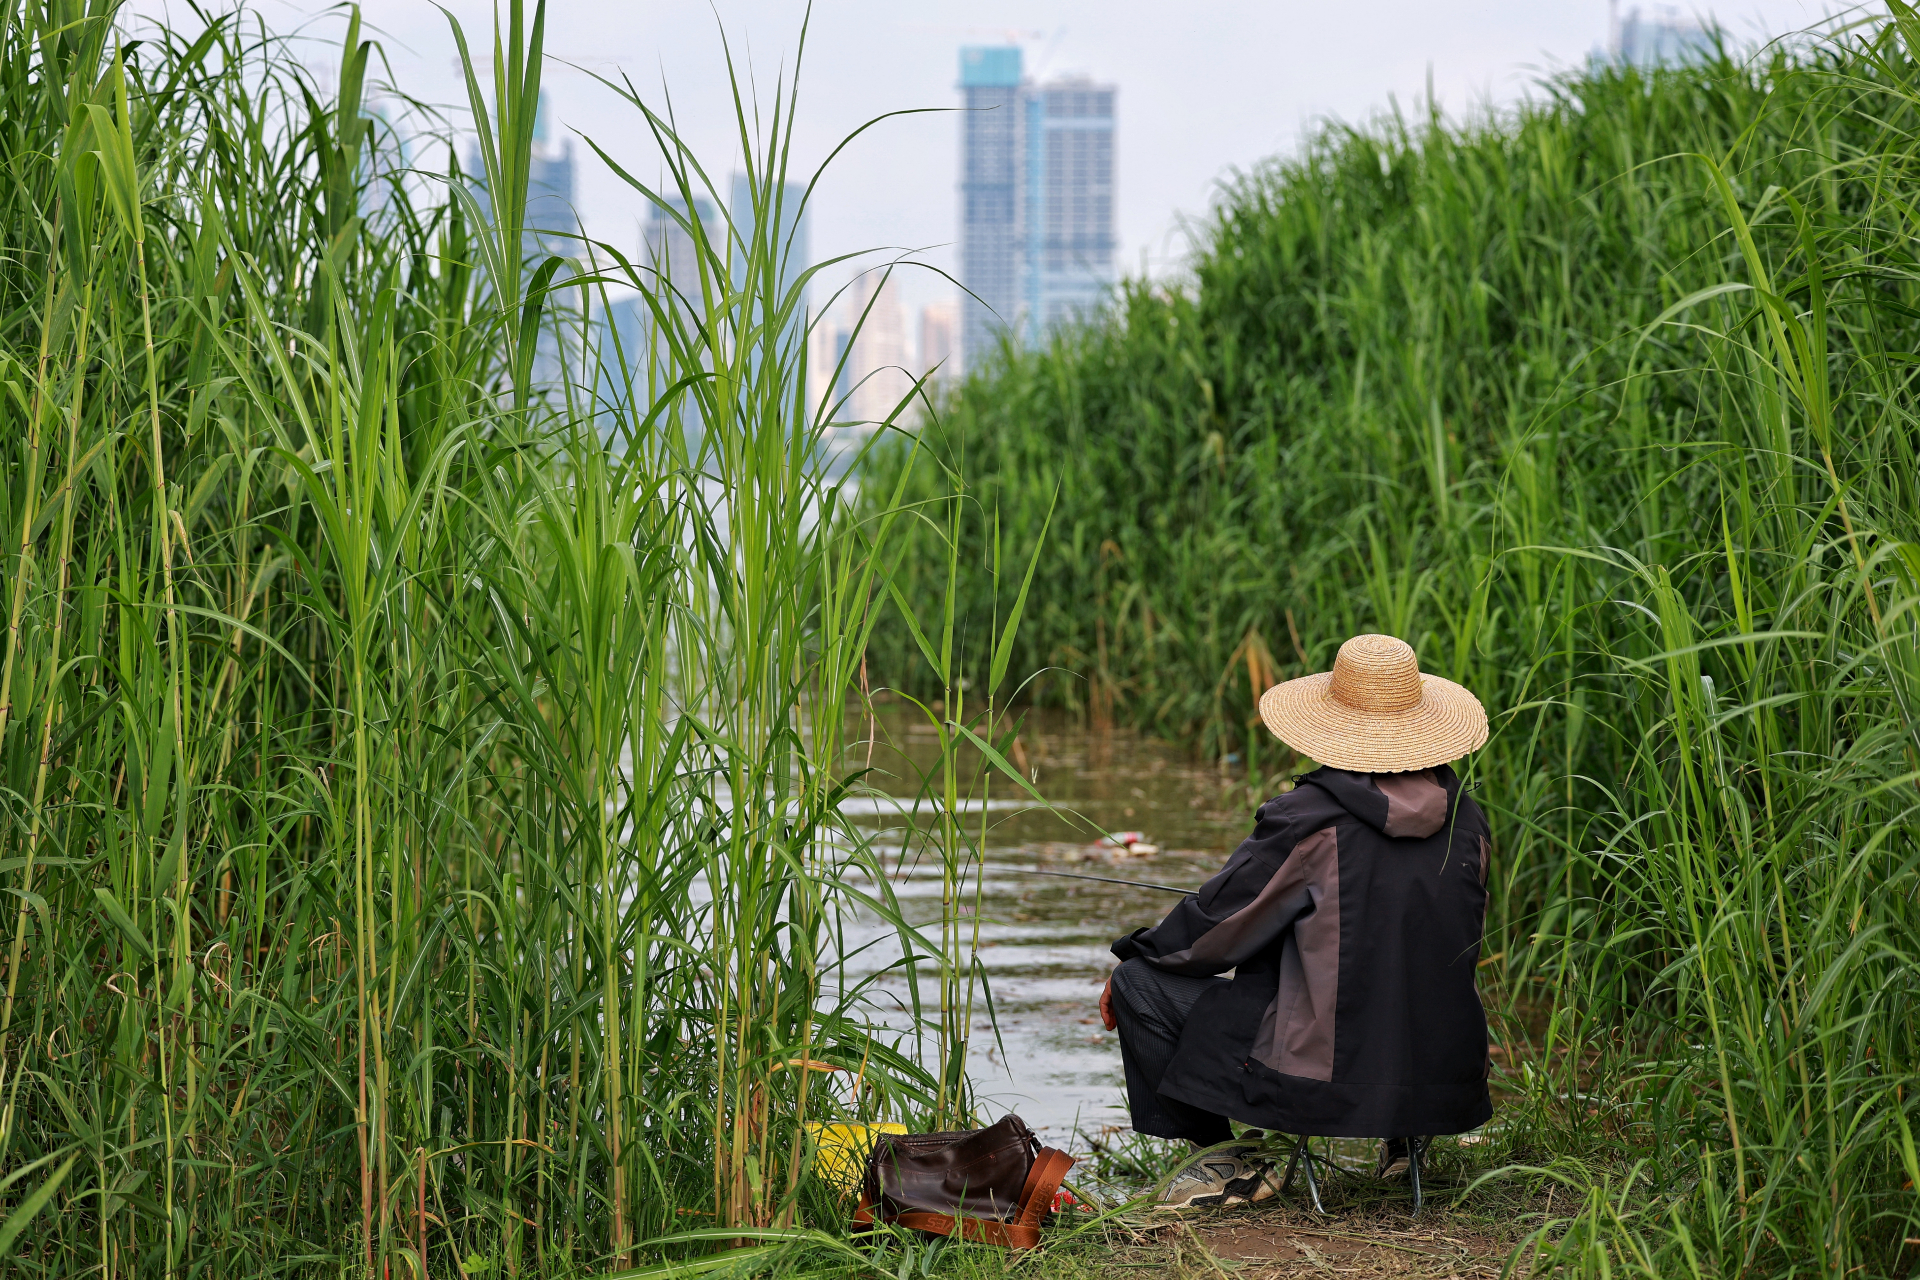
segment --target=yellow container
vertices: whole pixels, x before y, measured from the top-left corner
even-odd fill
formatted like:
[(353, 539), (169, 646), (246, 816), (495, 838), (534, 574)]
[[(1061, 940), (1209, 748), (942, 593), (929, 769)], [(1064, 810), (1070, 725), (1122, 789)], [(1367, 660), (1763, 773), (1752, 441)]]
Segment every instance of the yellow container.
[(814, 1145), (816, 1170), (841, 1192), (851, 1192), (858, 1186), (875, 1139), (880, 1134), (906, 1134), (906, 1126), (896, 1123), (868, 1124), (840, 1124), (809, 1122), (805, 1127)]

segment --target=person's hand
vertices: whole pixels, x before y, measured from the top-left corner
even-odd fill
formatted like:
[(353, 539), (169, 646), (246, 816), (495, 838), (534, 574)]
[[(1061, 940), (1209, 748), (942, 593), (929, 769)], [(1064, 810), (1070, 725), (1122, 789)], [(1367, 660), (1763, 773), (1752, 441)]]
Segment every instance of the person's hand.
[(1103, 990), (1099, 1000), (1099, 1009), (1102, 1022), (1105, 1028), (1110, 1031), (1117, 1029), (1117, 1021), (1112, 1008), (1112, 992), (1111, 979), (1109, 978)]

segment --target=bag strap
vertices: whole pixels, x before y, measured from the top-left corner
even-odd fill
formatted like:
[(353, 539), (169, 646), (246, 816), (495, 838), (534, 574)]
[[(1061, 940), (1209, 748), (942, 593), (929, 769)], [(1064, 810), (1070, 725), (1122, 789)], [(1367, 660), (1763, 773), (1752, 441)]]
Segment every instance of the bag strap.
[(950, 1237), (957, 1235), (964, 1239), (1019, 1250), (1034, 1248), (1040, 1243), (1040, 1234), (1037, 1227), (1018, 1222), (1006, 1223), (983, 1219), (916, 1211), (899, 1214), (892, 1221), (902, 1226)]
[(1060, 1150), (1044, 1146), (1034, 1160), (1022, 1193), (1020, 1212), (1016, 1222), (1036, 1230), (1044, 1215), (1051, 1210), (1054, 1198), (1062, 1181), (1075, 1162), (1073, 1158)]

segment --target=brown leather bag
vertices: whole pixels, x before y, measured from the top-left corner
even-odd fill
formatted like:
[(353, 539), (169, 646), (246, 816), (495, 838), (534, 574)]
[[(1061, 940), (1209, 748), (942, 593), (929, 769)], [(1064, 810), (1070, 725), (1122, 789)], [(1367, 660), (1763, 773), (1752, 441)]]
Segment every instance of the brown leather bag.
[(853, 1219), (856, 1227), (884, 1222), (1019, 1250), (1035, 1247), (1040, 1241), (1039, 1226), (1052, 1208), (1055, 1193), (1074, 1160), (1058, 1149), (1043, 1147), (1017, 1114), (1010, 1114), (992, 1126), (974, 1131), (879, 1136), (868, 1160), (860, 1202)]

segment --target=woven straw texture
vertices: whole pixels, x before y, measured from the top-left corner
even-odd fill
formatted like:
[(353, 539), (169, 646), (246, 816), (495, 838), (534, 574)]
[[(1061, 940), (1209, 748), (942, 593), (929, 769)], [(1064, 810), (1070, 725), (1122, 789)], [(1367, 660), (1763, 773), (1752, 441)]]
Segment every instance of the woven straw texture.
[(1413, 648), (1395, 637), (1369, 634), (1354, 637), (1341, 646), (1332, 671), (1291, 680), (1268, 689), (1259, 702), (1265, 725), (1286, 744), (1314, 762), (1359, 772), (1380, 773), (1425, 769), (1457, 759), (1483, 746), (1489, 733), (1486, 712), (1476, 697), (1456, 683), (1420, 672)]

